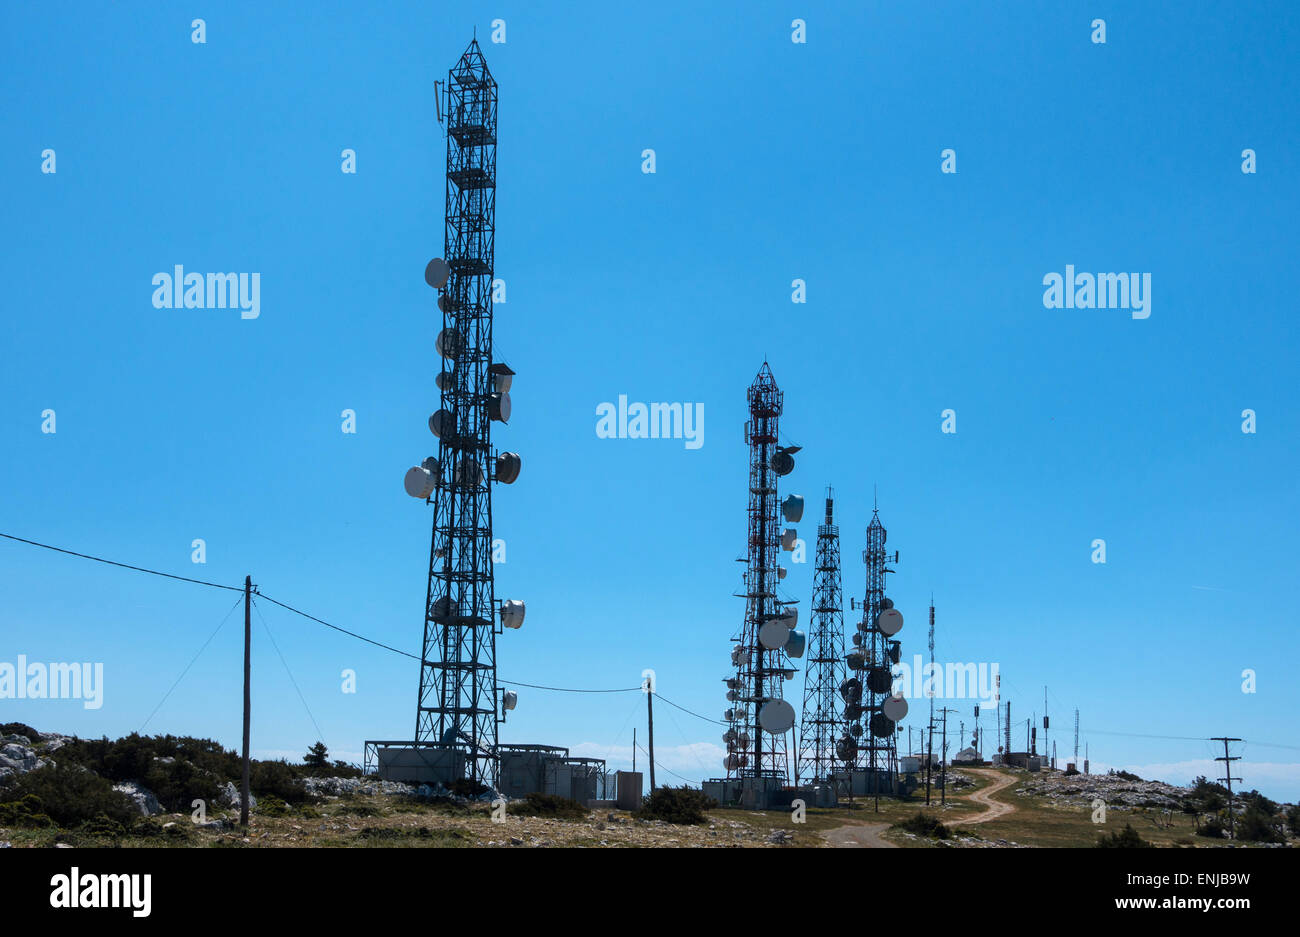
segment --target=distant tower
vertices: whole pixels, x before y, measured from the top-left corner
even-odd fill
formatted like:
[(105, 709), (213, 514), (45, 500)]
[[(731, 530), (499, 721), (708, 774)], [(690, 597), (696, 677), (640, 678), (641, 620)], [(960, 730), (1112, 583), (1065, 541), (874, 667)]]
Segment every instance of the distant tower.
[(497, 680), (495, 639), (503, 627), (519, 628), (524, 614), (523, 602), (495, 603), (493, 560), (492, 482), (513, 483), (521, 465), (517, 453), (496, 453), (491, 444), (491, 423), (509, 420), (511, 369), (493, 361), (493, 295), (498, 89), (475, 40), (448, 74), (443, 103), (447, 135), (444, 257), (429, 262), (424, 278), (437, 291), (442, 327), (435, 343), (442, 362), (436, 381), (441, 405), (429, 420), (429, 429), (438, 439), (438, 454), (407, 473), (406, 492), (433, 503), (433, 523), (415, 739), (450, 778), (461, 776), (489, 785), (497, 783), (498, 724), (515, 704), (515, 693), (500, 690)]
[(887, 533), (879, 518), (878, 507), (873, 507), (873, 517), (867, 529), (867, 545), (862, 557), (866, 568), (866, 593), (862, 604), (863, 616), (854, 636), (855, 649), (848, 656), (848, 664), (860, 677), (860, 702), (846, 697), (845, 716), (849, 724), (849, 736), (842, 741), (847, 754), (857, 749), (857, 765), (868, 770), (869, 790), (879, 793), (892, 793), (897, 772), (896, 724), (907, 712), (906, 700), (892, 695), (892, 667), (900, 658), (901, 642), (892, 638), (902, 628), (902, 615), (885, 595), (887, 574), (894, 572), (886, 564), (898, 561), (897, 551), (891, 557), (885, 550)]
[(1074, 733), (1073, 756), (1073, 760), (1075, 764), (1076, 770), (1078, 770), (1079, 740), (1079, 728), (1080, 724), (1079, 715), (1079, 711), (1076, 707), (1074, 714)]
[(732, 658), (736, 676), (726, 679), (728, 699), (725, 765), (729, 778), (790, 780), (786, 735), (795, 723), (794, 707), (783, 698), (783, 683), (795, 674), (788, 658), (803, 654), (805, 635), (795, 629), (798, 609), (778, 596), (778, 584), (786, 571), (779, 566), (780, 551), (794, 549), (798, 533), (792, 528), (781, 529), (781, 516), (796, 524), (802, 515), (803, 499), (795, 495), (778, 504), (777, 480), (794, 469), (793, 455), (800, 447), (779, 446), (779, 420), (783, 407), (783, 397), (765, 361), (748, 391), (749, 420), (745, 427), (745, 440), (750, 448), (747, 569), (744, 575), (746, 612), (743, 624), (733, 639)]
[(833, 493), (828, 487), (825, 505), (825, 523), (818, 527), (810, 632), (810, 651), (807, 663), (796, 781), (829, 780), (837, 764), (836, 744), (845, 727), (841, 712), (840, 689), (845, 680), (844, 640), (839, 532), (833, 521)]

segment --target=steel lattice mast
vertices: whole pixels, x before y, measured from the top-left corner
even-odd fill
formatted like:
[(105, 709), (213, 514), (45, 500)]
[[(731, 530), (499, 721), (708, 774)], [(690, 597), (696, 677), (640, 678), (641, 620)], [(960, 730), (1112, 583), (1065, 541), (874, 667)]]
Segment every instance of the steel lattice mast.
[(727, 679), (729, 708), (726, 714), (729, 727), (724, 737), (729, 754), (725, 762), (729, 778), (774, 778), (786, 783), (790, 774), (785, 732), (765, 732), (759, 716), (764, 706), (783, 699), (783, 682), (792, 671), (784, 647), (766, 648), (758, 635), (768, 622), (781, 621), (793, 629), (794, 620), (776, 591), (781, 572), (778, 561), (782, 542), (777, 495), (777, 478), (793, 469), (793, 454), (799, 448), (779, 446), (779, 420), (783, 407), (783, 395), (765, 361), (747, 393), (750, 420), (745, 425), (745, 440), (750, 448), (747, 569), (744, 575), (746, 610), (743, 626), (733, 639), (732, 663), (736, 666), (735, 677)]
[[(873, 517), (867, 529), (867, 545), (862, 554), (866, 570), (866, 593), (863, 602), (863, 617), (858, 626), (857, 650), (850, 657), (850, 665), (862, 675), (861, 703), (846, 705), (846, 717), (852, 714), (850, 733), (855, 741), (859, 766), (868, 770), (871, 789), (881, 793), (893, 791), (897, 770), (896, 723), (884, 713), (885, 704), (891, 695), (893, 678), (890, 668), (899, 661), (901, 642), (890, 638), (879, 629), (880, 613), (894, 604), (885, 597), (886, 576), (894, 571), (886, 566), (890, 559), (885, 549), (887, 533), (879, 518), (878, 507), (873, 507)], [(897, 562), (897, 552), (892, 559)]]
[[(508, 416), (509, 402), (497, 375), (510, 373), (492, 362), (494, 244), (498, 89), (475, 40), (449, 72), (444, 98), (447, 138), (444, 284), (438, 301), (444, 328), (439, 336), (441, 408), (429, 427), (439, 435), (439, 455), (434, 465), (434, 513), (415, 741), (439, 743), (465, 755), (465, 776), (485, 784), (496, 784), (498, 728), (496, 656), (497, 616), (492, 560), (492, 480), (514, 481), (494, 458), (490, 437), (490, 421)], [(441, 277), (433, 262), (426, 276), (435, 287)]]
[(844, 639), (839, 531), (833, 520), (833, 493), (828, 487), (825, 508), (825, 523), (818, 528), (810, 630), (810, 649), (806, 674), (796, 780), (829, 780), (837, 764), (837, 743), (845, 725), (842, 714), (839, 688), (845, 677)]

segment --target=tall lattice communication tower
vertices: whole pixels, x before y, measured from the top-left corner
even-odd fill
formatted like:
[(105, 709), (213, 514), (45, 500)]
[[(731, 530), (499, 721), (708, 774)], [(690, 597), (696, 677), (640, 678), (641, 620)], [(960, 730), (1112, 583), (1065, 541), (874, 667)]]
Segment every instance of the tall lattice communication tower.
[(798, 447), (779, 444), (779, 424), (784, 399), (765, 361), (748, 391), (749, 420), (745, 427), (745, 440), (750, 449), (747, 565), (744, 577), (746, 612), (742, 627), (733, 638), (732, 660), (736, 675), (727, 679), (727, 730), (723, 737), (728, 749), (725, 765), (729, 778), (789, 782), (789, 766), (786, 736), (796, 721), (793, 706), (783, 698), (783, 683), (795, 674), (788, 658), (803, 656), (805, 634), (795, 629), (798, 614), (793, 602), (780, 598), (777, 585), (786, 572), (779, 564), (781, 550), (794, 551), (798, 532), (793, 528), (781, 529), (780, 516), (795, 524), (802, 517), (803, 499), (795, 495), (778, 504), (777, 479), (792, 472)]
[(818, 527), (809, 645), (796, 776), (796, 780), (829, 781), (838, 763), (837, 744), (845, 726), (841, 708), (840, 689), (845, 679), (844, 637), (839, 530), (833, 519), (833, 491), (828, 487), (825, 505), (825, 523)]
[(902, 615), (885, 595), (887, 575), (894, 572), (887, 564), (898, 560), (897, 551), (890, 558), (885, 549), (887, 534), (875, 507), (867, 532), (867, 543), (863, 556), (866, 572), (866, 593), (862, 605), (863, 615), (854, 637), (855, 650), (848, 655), (848, 667), (862, 676), (846, 681), (845, 710), (848, 732), (842, 743), (845, 762), (856, 760), (855, 766), (866, 771), (866, 791), (891, 794), (896, 788), (897, 766), (896, 725), (908, 711), (905, 699), (892, 693), (892, 665), (899, 663), (901, 642), (892, 638), (903, 627)]
[(490, 424), (509, 420), (511, 369), (493, 360), (493, 295), (498, 89), (476, 41), (472, 42), (449, 73), (440, 105), (447, 135), (444, 257), (429, 262), (424, 278), (437, 291), (443, 326), (435, 341), (442, 364), (436, 380), (441, 406), (429, 419), (429, 429), (438, 439), (438, 454), (407, 473), (406, 492), (432, 502), (434, 510), (415, 736), (416, 744), (435, 750), (443, 772), (495, 786), (498, 772), (498, 725), (515, 703), (515, 694), (498, 687), (496, 665), (496, 638), (503, 627), (518, 628), (524, 619), (523, 602), (509, 601), (497, 608), (493, 568), (492, 482), (511, 483), (519, 476), (519, 454), (494, 452)]

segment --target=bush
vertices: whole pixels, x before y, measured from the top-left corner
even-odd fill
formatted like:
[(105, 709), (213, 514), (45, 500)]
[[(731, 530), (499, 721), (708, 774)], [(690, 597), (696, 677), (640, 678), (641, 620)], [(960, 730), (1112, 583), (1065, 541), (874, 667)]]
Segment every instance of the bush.
[(309, 797), (302, 781), (292, 767), (282, 760), (253, 762), (250, 767), (250, 787), (260, 801), (264, 796), (272, 796), (291, 804), (299, 804), (307, 801)]
[(1288, 810), (1286, 814), (1286, 824), (1291, 833), (1300, 837), (1300, 805), (1293, 805)]
[(680, 789), (666, 786), (653, 790), (641, 809), (636, 815), (639, 819), (656, 820), (679, 825), (699, 825), (708, 821), (704, 811), (717, 807), (717, 802), (700, 791), (683, 785)]
[(283, 800), (275, 796), (270, 794), (259, 797), (257, 803), (255, 810), (257, 814), (265, 816), (285, 816), (290, 812), (290, 808)]
[(1269, 817), (1276, 817), (1279, 811), (1279, 805), (1255, 790), (1240, 795), (1240, 799), (1248, 809), (1253, 808)]
[(449, 787), (450, 792), (454, 795), (472, 799), (477, 798), (489, 790), (488, 786), (474, 779), (461, 777), (453, 780)]
[(0, 826), (13, 827), (44, 828), (54, 826), (54, 822), (45, 812), (44, 806), (40, 798), (33, 794), (27, 794), (18, 800), (0, 804)]
[(1273, 817), (1257, 807), (1251, 805), (1236, 821), (1236, 836), (1240, 839), (1250, 841), (1268, 843), (1285, 843), (1285, 836), (1278, 827)]
[(85, 821), (78, 827), (78, 832), (94, 836), (107, 836), (115, 838), (119, 838), (125, 834), (126, 829), (123, 824), (102, 814), (92, 819)]
[(1222, 822), (1216, 817), (1211, 817), (1196, 830), (1196, 835), (1209, 838), (1221, 839), (1225, 837), (1225, 828)]
[(103, 816), (123, 824), (129, 823), (139, 814), (130, 800), (120, 792), (114, 791), (109, 781), (66, 761), (60, 761), (29, 772), (18, 778), (11, 787), (14, 799), (20, 801), (29, 795), (36, 796), (43, 807), (43, 812), (59, 825), (66, 828)]
[(535, 793), (529, 793), (525, 798), (510, 803), (506, 811), (511, 814), (568, 820), (586, 819), (588, 812), (582, 805), (573, 800), (559, 796)]
[(1095, 845), (1098, 848), (1154, 848), (1153, 844), (1141, 838), (1137, 831), (1130, 824), (1126, 823), (1123, 830), (1099, 837)]
[(1139, 782), (1144, 780), (1135, 774), (1121, 770), (1112, 769), (1107, 773), (1110, 775), (1125, 780), (1133, 782)]
[(893, 825), (894, 828), (928, 838), (947, 839), (951, 836), (951, 830), (936, 817), (919, 811), (915, 815)]
[(11, 735), (18, 735), (26, 737), (33, 743), (39, 741), (40, 733), (34, 728), (26, 724), (19, 722), (8, 723), (0, 724), (0, 737)]

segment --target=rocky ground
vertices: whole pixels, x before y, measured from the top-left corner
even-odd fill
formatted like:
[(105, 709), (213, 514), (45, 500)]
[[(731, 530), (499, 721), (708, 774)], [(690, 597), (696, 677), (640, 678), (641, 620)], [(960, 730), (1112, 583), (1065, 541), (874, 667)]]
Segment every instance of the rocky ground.
[(1143, 807), (1165, 809), (1180, 809), (1184, 801), (1191, 793), (1190, 789), (1155, 781), (1131, 781), (1115, 775), (1066, 775), (1061, 772), (1044, 772), (1030, 776), (1028, 780), (1014, 790), (1017, 794), (1042, 796), (1053, 801), (1082, 806), (1100, 798), (1109, 806)]

